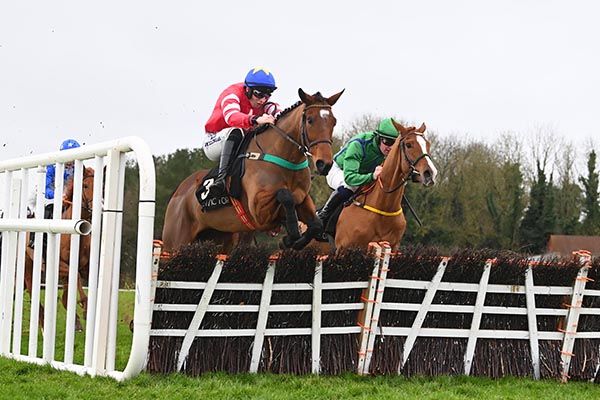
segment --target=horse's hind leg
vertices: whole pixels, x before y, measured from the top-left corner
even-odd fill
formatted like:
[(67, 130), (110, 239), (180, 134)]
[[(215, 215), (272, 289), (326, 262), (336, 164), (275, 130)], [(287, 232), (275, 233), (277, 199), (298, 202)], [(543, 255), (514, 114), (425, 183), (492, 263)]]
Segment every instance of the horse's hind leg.
[(298, 218), (294, 201), (291, 192), (287, 189), (281, 189), (277, 191), (276, 198), (279, 203), (284, 207), (285, 213), (285, 225), (288, 235), (282, 239), (283, 244), (286, 248), (290, 247), (301, 237), (298, 226)]

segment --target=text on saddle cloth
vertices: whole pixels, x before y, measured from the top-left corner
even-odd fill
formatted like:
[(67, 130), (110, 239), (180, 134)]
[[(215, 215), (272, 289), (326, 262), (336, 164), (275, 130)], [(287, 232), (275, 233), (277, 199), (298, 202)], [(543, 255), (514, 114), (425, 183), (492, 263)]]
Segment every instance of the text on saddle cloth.
[(231, 205), (231, 201), (229, 197), (229, 194), (226, 189), (224, 190), (219, 186), (214, 185), (218, 172), (218, 168), (212, 168), (204, 178), (196, 193), (197, 198), (201, 206), (203, 212), (207, 212)]

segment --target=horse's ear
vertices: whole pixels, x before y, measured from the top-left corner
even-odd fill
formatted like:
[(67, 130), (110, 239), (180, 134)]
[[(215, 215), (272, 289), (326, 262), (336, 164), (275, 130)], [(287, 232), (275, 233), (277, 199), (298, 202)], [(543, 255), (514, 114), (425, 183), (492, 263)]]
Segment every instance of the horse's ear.
[(426, 129), (426, 127), (425, 123), (421, 123), (423, 124), (419, 127), (420, 128), (415, 131), (419, 133), (424, 133)]
[(397, 131), (401, 134), (401, 136), (405, 135), (408, 131), (408, 129), (406, 128), (400, 123), (396, 121), (392, 118), (392, 122)]
[(338, 100), (345, 90), (344, 88), (342, 91), (338, 93), (333, 95), (326, 99), (327, 104), (328, 104), (331, 106), (333, 106)]
[(304, 92), (300, 87), (298, 90), (298, 94), (301, 100), (304, 104), (310, 104), (312, 97)]

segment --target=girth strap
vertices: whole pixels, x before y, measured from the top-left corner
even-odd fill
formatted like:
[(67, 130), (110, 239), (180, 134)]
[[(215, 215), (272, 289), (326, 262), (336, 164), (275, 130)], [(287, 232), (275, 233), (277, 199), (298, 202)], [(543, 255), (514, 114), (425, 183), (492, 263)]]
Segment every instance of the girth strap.
[(308, 159), (298, 163), (294, 163), (282, 158), (275, 155), (263, 153), (249, 152), (240, 156), (248, 159), (249, 160), (258, 160), (268, 162), (279, 166), (286, 169), (294, 171), (298, 171), (309, 167)]
[(356, 206), (383, 216), (397, 216), (403, 213), (402, 207), (398, 210), (393, 212), (389, 212), (383, 211), (373, 207), (357, 201), (355, 201), (352, 203)]

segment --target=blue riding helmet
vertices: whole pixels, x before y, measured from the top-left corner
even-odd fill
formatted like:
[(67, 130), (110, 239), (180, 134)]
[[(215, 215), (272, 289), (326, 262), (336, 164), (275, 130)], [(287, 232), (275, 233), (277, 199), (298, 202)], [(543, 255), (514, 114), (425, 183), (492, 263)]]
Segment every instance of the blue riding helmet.
[(80, 145), (76, 140), (72, 139), (68, 139), (64, 141), (63, 141), (60, 147), (60, 150), (66, 150), (80, 147)]
[(272, 73), (265, 69), (261, 67), (257, 67), (250, 70), (247, 74), (244, 82), (247, 87), (259, 87), (269, 89), (272, 91), (277, 89), (274, 77)]

